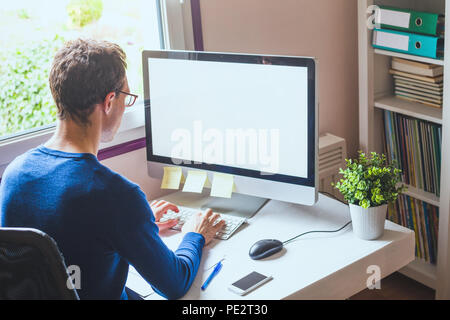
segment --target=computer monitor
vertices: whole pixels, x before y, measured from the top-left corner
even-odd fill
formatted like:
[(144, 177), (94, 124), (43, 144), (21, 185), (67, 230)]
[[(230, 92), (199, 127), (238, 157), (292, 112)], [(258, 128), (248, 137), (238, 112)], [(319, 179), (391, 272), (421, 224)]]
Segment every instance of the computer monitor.
[(183, 168), (184, 177), (193, 168), (206, 171), (210, 182), (214, 173), (226, 173), (234, 176), (235, 193), (308, 205), (313, 205), (317, 200), (318, 178), (318, 116), (316, 62), (314, 58), (287, 56), (181, 51), (143, 51), (143, 70), (145, 105), (145, 118), (148, 172), (151, 177), (162, 178), (164, 166), (178, 166)]

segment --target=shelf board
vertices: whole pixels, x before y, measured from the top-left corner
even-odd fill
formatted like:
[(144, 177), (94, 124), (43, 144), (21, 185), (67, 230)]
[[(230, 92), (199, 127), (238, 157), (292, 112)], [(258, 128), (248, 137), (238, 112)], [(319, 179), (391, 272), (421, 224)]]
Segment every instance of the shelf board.
[(442, 125), (442, 108), (437, 108), (431, 107), (420, 103), (409, 101), (393, 96), (385, 96), (375, 100), (375, 107), (414, 117), (419, 119), (428, 121)]
[(443, 66), (444, 64), (444, 60), (442, 59), (435, 59), (424, 57), (407, 54), (391, 51), (379, 49), (374, 49), (374, 52), (377, 54), (389, 56), (397, 57), (405, 59), (412, 60), (420, 62), (429, 63)]
[(440, 205), (440, 201), (439, 197), (432, 193), (427, 192), (409, 185), (404, 184), (408, 189), (409, 190), (403, 192), (403, 195), (404, 194), (423, 201), (434, 206), (439, 207)]
[(399, 272), (419, 282), (432, 289), (436, 289), (437, 269), (436, 265), (432, 264), (416, 258), (416, 259), (409, 264), (403, 268), (399, 270)]

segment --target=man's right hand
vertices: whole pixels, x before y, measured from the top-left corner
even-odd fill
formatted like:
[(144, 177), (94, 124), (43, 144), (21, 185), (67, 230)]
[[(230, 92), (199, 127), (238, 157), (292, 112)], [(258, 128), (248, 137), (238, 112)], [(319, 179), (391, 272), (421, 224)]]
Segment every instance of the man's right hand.
[(220, 214), (214, 213), (211, 209), (207, 209), (205, 213), (200, 212), (190, 217), (185, 223), (182, 228), (182, 233), (194, 232), (199, 233), (203, 235), (205, 239), (205, 245), (209, 244), (209, 242), (213, 239), (215, 235), (225, 224), (224, 220), (219, 221), (218, 223), (214, 224), (216, 220), (220, 217)]

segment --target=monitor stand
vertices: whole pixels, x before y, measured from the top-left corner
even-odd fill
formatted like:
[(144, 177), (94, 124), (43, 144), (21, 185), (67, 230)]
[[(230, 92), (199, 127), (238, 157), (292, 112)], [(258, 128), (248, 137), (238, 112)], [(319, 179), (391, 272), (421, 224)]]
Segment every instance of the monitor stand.
[(210, 189), (205, 188), (202, 193), (194, 193), (182, 192), (180, 191), (163, 196), (159, 198), (173, 203), (177, 205), (203, 210), (210, 208), (215, 212), (222, 214), (228, 214), (235, 216), (243, 217), (248, 219), (252, 217), (267, 203), (268, 199), (261, 198), (237, 193), (233, 193), (231, 198), (226, 198), (210, 197)]

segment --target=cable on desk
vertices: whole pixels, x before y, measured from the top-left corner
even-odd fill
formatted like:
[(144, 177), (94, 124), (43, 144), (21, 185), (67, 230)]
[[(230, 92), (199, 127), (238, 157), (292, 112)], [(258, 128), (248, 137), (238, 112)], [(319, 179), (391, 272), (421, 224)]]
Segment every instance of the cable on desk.
[(283, 245), (287, 244), (287, 243), (292, 241), (304, 235), (311, 233), (332, 233), (337, 232), (343, 229), (351, 223), (351, 221), (349, 221), (342, 227), (336, 230), (328, 231), (311, 231), (303, 233), (290, 239), (283, 242)]
[[(341, 231), (343, 229), (351, 223), (351, 221), (349, 221), (342, 227), (336, 230), (328, 231), (311, 231), (303, 233), (290, 239), (283, 242), (283, 245), (285, 245), (294, 240), (304, 235), (311, 233), (332, 233)], [(339, 201), (342, 203), (346, 204), (348, 204), (344, 202), (337, 198), (333, 195), (327, 192), (323, 191), (319, 192), (325, 194), (326, 194)]]

